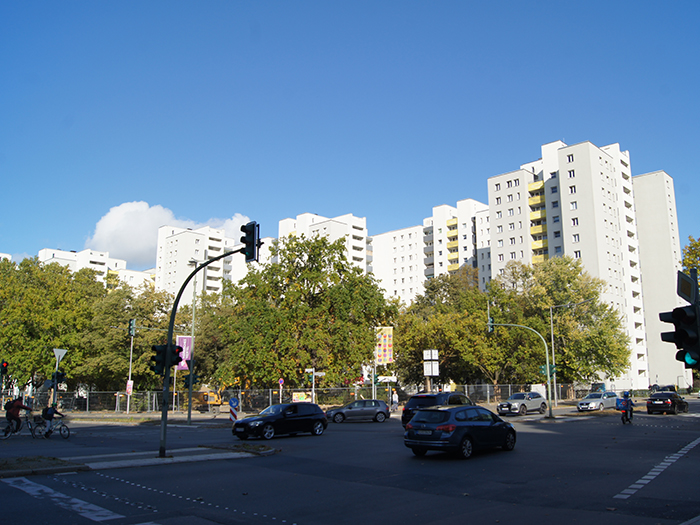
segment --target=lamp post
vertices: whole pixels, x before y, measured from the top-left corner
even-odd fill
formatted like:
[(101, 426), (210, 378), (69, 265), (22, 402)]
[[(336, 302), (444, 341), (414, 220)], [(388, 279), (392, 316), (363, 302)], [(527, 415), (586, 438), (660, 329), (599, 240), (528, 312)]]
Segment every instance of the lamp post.
[(550, 324), (551, 344), (552, 360), (553, 372), (552, 376), (554, 389), (554, 400), (555, 406), (558, 406), (558, 399), (557, 388), (555, 362), (554, 338), (553, 329), (553, 308), (576, 307), (582, 304), (589, 302), (593, 300), (593, 298), (587, 300), (576, 303), (569, 303), (558, 305), (554, 305), (549, 307), (550, 313)]
[[(196, 294), (197, 278), (196, 273), (193, 278), (193, 289), (192, 312), (191, 341), (191, 345), (189, 369), (189, 375), (190, 379), (188, 387), (188, 411), (187, 424), (191, 426), (192, 398), (193, 388), (194, 366), (195, 362), (194, 358), (195, 336), (195, 324), (196, 302), (197, 292)], [(188, 266), (196, 267), (202, 261), (198, 261), (193, 258), (188, 261)]]

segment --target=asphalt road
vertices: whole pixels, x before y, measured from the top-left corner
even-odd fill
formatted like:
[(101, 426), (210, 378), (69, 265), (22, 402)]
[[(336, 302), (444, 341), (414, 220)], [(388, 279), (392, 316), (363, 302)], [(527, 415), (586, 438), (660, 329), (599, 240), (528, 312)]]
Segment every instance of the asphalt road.
[[(10, 478), (0, 479), (0, 499), (3, 503), (3, 523), (93, 523), (97, 521), (117, 525), (152, 524), (170, 525), (243, 524), (352, 524), (365, 523), (438, 524), (493, 523), (642, 524), (681, 524), (700, 516), (700, 494), (695, 484), (700, 458), (700, 402), (692, 399), (690, 413), (674, 416), (635, 414), (634, 424), (623, 426), (616, 412), (569, 418), (561, 410), (555, 422), (538, 415), (508, 418), (515, 423), (519, 438), (514, 452), (482, 451), (466, 462), (435, 451), (417, 459), (402, 443), (403, 430), (397, 418), (383, 423), (331, 423), (324, 436), (279, 437), (270, 442), (279, 452), (267, 457), (249, 457)], [(125, 426), (76, 423), (70, 439), (35, 440), (18, 437), (0, 443), (0, 458), (19, 454), (67, 457), (114, 454), (137, 458), (139, 452), (155, 454), (159, 443), (159, 428), (151, 425)], [(227, 425), (200, 425), (194, 428), (174, 427), (168, 428), (168, 450), (223, 446), (236, 442)]]

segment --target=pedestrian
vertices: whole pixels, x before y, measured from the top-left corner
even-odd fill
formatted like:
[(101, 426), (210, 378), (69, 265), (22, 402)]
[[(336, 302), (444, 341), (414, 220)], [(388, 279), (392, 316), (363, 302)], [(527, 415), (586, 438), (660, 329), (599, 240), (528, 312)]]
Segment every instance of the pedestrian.
[(392, 400), (392, 404), (391, 411), (393, 412), (397, 411), (398, 407), (399, 399), (398, 395), (395, 389), (393, 389)]

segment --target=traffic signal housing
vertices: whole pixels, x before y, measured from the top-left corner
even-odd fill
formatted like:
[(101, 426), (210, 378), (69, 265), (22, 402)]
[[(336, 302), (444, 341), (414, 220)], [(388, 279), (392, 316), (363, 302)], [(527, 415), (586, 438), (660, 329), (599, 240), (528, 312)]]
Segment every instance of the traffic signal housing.
[(700, 306), (693, 304), (676, 308), (670, 312), (663, 312), (659, 314), (659, 319), (663, 322), (672, 323), (676, 329), (672, 332), (665, 332), (661, 334), (662, 341), (674, 343), (678, 351), (676, 354), (676, 360), (684, 363), (686, 368), (700, 369)]
[(172, 353), (170, 357), (170, 366), (175, 366), (179, 364), (183, 359), (181, 355), (184, 349), (180, 346), (172, 346), (171, 345)]
[(153, 372), (159, 375), (163, 376), (165, 371), (165, 361), (167, 349), (167, 345), (153, 345), (152, 350), (154, 354), (151, 359), (154, 364), (150, 368)]
[(2, 362), (0, 365), (0, 375), (8, 375), (8, 369), (9, 365), (7, 361), (6, 360), (2, 360)]
[(135, 337), (135, 319), (130, 319), (129, 322), (128, 334), (133, 337), (134, 335)]
[(241, 241), (245, 245), (244, 249), (245, 259), (246, 262), (258, 261), (259, 226), (254, 220), (240, 227), (240, 229), (245, 235), (241, 236)]
[(488, 319), (487, 326), (487, 333), (493, 333), (494, 331), (494, 319), (493, 317), (489, 317)]

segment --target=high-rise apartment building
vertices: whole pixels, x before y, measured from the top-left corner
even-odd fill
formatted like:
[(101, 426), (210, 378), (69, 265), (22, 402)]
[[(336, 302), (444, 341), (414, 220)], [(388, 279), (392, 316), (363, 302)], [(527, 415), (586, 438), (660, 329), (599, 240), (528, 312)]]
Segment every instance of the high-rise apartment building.
[(396, 298), (405, 303), (409, 304), (424, 291), (423, 285), (426, 278), (425, 254), (424, 247), (424, 229), (421, 225), (410, 227), (372, 236), (373, 261), (372, 265), (374, 275), (383, 289), (387, 298)]
[(104, 252), (88, 249), (80, 251), (66, 251), (62, 250), (45, 248), (38, 251), (38, 259), (40, 263), (45, 264), (57, 263), (62, 265), (68, 267), (71, 272), (76, 272), (82, 269), (87, 268), (94, 270), (98, 281), (103, 282), (109, 271), (118, 271), (126, 269), (127, 263), (125, 260), (113, 258), (109, 257), (109, 252)]
[[(520, 170), (488, 178), (490, 243), (492, 275), (499, 275), (510, 260), (532, 265), (551, 257), (567, 255), (580, 260), (588, 273), (604, 280), (608, 284), (601, 297), (619, 312), (630, 340), (630, 368), (626, 376), (618, 380), (617, 388), (646, 388), (657, 377), (669, 377), (657, 368), (650, 373), (650, 361), (654, 359), (647, 344), (646, 317), (642, 290), (642, 268), (646, 265), (653, 269), (656, 252), (648, 248), (642, 261), (634, 190), (647, 186), (643, 179), (654, 177), (641, 176), (637, 185), (632, 177), (629, 153), (620, 150), (618, 143), (600, 148), (587, 141), (571, 146), (559, 141), (542, 146), (542, 159), (522, 165)], [(663, 207), (672, 198), (675, 230), (675, 197), (663, 197)], [(664, 270), (673, 274), (671, 262), (664, 261)], [(671, 214), (666, 213), (656, 219), (668, 223)], [(663, 235), (667, 235), (669, 226), (665, 223)], [(653, 230), (652, 226), (644, 228), (644, 234)], [(645, 218), (651, 219), (652, 214), (645, 211)], [(646, 200), (655, 200), (650, 192)]]
[(299, 214), (295, 219), (288, 218), (279, 221), (278, 234), (280, 239), (292, 235), (303, 235), (307, 237), (321, 236), (327, 237), (332, 243), (339, 239), (344, 239), (345, 243), (347, 260), (352, 264), (358, 267), (364, 272), (372, 271), (372, 256), (371, 241), (367, 234), (366, 218), (361, 218), (348, 214), (333, 218), (328, 218), (310, 213)]

